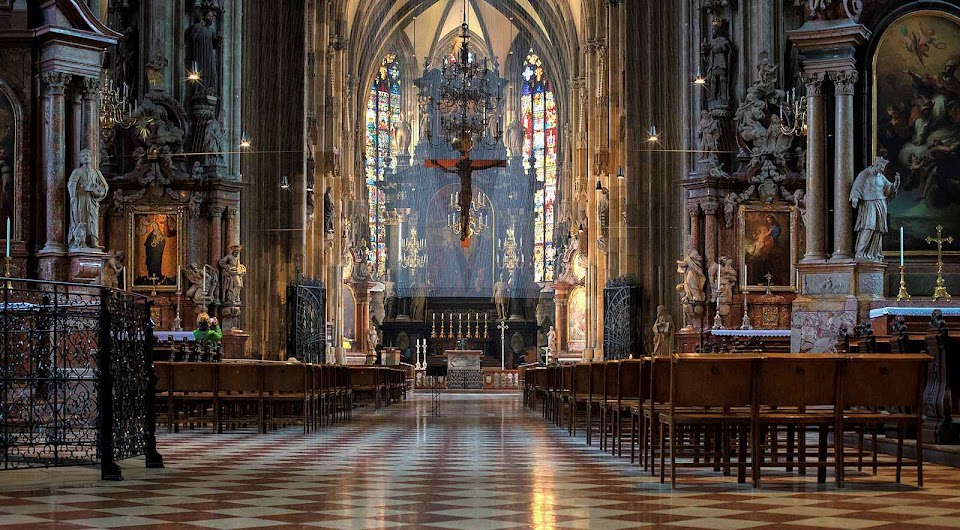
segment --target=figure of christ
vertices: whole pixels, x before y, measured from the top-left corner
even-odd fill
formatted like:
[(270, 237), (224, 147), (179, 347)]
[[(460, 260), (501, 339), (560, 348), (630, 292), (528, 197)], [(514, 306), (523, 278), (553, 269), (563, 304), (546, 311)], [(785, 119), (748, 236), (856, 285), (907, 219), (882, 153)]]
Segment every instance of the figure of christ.
[(472, 172), (494, 168), (501, 168), (506, 167), (506, 160), (470, 160), (468, 151), (462, 155), (460, 159), (425, 159), (425, 167), (432, 168), (437, 168), (446, 173), (453, 173), (459, 175), (461, 182), (461, 188), (458, 195), (458, 203), (460, 210), (461, 246), (465, 247), (469, 246), (468, 240), (469, 236), (470, 207), (473, 199), (472, 180)]

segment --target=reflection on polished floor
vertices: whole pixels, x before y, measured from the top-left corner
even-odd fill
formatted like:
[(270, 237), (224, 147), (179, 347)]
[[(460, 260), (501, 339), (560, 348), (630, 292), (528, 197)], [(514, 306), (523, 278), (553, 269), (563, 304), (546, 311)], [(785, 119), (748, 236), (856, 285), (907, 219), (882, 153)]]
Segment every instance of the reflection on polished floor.
[(907, 472), (904, 485), (893, 485), (891, 468), (878, 477), (852, 474), (847, 488), (816, 484), (814, 477), (771, 476), (760, 490), (711, 473), (689, 471), (674, 492), (623, 459), (612, 457), (544, 421), (538, 413), (524, 409), (517, 395), (443, 394), (440, 417), (430, 416), (430, 395), (419, 393), (402, 403), (377, 412), (363, 410), (353, 421), (304, 436), (297, 427), (271, 435), (187, 433), (161, 435), (160, 443), (168, 468), (150, 471), (129, 460), (124, 466), (125, 483), (100, 482), (96, 471), (82, 467), (0, 473), (0, 524), (11, 527), (104, 528), (199, 528), (321, 527), (330, 528), (582, 528), (613, 529), (660, 525), (673, 527), (731, 529), (762, 527), (889, 528), (909, 526), (960, 527), (960, 471), (931, 464), (925, 472), (926, 488), (917, 490)]

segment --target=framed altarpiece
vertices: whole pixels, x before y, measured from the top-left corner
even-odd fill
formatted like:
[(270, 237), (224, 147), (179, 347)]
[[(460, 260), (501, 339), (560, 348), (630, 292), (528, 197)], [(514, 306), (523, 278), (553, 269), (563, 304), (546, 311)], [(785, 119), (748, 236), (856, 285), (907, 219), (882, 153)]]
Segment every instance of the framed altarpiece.
[(180, 290), (180, 272), (184, 250), (183, 211), (175, 207), (133, 207), (128, 213), (128, 262), (126, 274), (127, 284), (135, 291), (166, 292), (175, 292)]
[(769, 205), (756, 203), (740, 205), (738, 213), (737, 233), (740, 265), (740, 284), (743, 291), (766, 291), (768, 286), (771, 292), (794, 292), (797, 275), (795, 265), (797, 261), (799, 245), (799, 216), (796, 207), (788, 205)]

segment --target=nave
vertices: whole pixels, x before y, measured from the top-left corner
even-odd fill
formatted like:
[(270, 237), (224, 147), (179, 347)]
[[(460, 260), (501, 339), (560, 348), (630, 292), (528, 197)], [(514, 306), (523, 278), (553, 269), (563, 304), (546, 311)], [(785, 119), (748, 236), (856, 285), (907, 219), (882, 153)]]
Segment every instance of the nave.
[(0, 528), (300, 528), (577, 528), (612, 529), (667, 525), (676, 528), (890, 528), (908, 526), (943, 528), (960, 526), (960, 479), (954, 469), (931, 464), (925, 467), (925, 487), (919, 490), (909, 481), (895, 485), (891, 468), (882, 468), (877, 476), (847, 471), (852, 480), (840, 491), (833, 484), (817, 485), (815, 475), (765, 473), (764, 488), (755, 489), (709, 471), (685, 471), (675, 491), (624, 458), (614, 457), (542, 419), (538, 410), (526, 409), (517, 394), (442, 394), (439, 417), (432, 415), (432, 395), (417, 391), (408, 400), (375, 412), (370, 406), (357, 411), (352, 421), (305, 434), (296, 426), (264, 436), (248, 433), (213, 435), (206, 431), (160, 432), (158, 443), (167, 465), (165, 469), (146, 469), (132, 461), (125, 463), (125, 483), (99, 481), (98, 470), (83, 467), (16, 471), (0, 484)]

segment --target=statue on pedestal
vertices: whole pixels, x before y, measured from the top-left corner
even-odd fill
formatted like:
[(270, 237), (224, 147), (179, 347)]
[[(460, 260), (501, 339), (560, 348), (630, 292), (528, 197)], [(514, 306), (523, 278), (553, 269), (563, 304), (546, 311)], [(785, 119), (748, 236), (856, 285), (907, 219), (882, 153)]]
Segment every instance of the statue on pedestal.
[(730, 304), (732, 303), (736, 282), (737, 284), (737, 270), (732, 266), (733, 260), (726, 256), (720, 256), (719, 261), (719, 289), (715, 299), (718, 307), (718, 311), (721, 316), (727, 316), (730, 311)]
[(119, 278), (122, 274), (124, 266), (124, 255), (123, 251), (111, 250), (107, 254), (107, 258), (101, 270), (100, 284), (104, 287), (116, 289), (119, 288)]
[(699, 148), (700, 153), (699, 160), (705, 160), (716, 159), (719, 148), (720, 126), (719, 121), (712, 116), (708, 110), (701, 110), (700, 116), (700, 120), (698, 124)]
[(201, 312), (210, 312), (210, 306), (219, 303), (219, 275), (216, 269), (205, 264), (201, 265), (196, 262), (192, 262), (186, 266), (183, 270), (189, 284), (185, 293), (186, 297), (192, 301)]
[(333, 219), (335, 206), (332, 197), (332, 188), (328, 186), (324, 194), (323, 224), (324, 230), (327, 234), (331, 234), (334, 232), (333, 223)]
[(194, 23), (189, 30), (188, 36), (190, 48), (186, 67), (188, 71), (197, 71), (201, 77), (195, 92), (199, 95), (219, 96), (220, 88), (220, 81), (219, 62), (217, 54), (222, 38), (221, 34), (214, 28), (216, 13), (214, 9), (204, 9), (201, 19)]
[(242, 246), (238, 245), (232, 245), (229, 247), (230, 253), (219, 260), (219, 265), (222, 271), (223, 287), (222, 291), (223, 295), (223, 303), (224, 307), (239, 307), (241, 304), (240, 296), (243, 285), (243, 278), (246, 273), (246, 268), (240, 261), (240, 254), (242, 250)]
[(393, 317), (393, 308), (396, 298), (396, 284), (391, 277), (390, 270), (386, 269), (385, 278), (383, 281), (384, 285), (384, 296), (383, 300), (384, 312), (384, 320), (389, 319)]
[(710, 104), (724, 106), (729, 102), (729, 82), (728, 77), (729, 59), (732, 49), (731, 41), (723, 34), (727, 22), (722, 18), (717, 18), (712, 21), (710, 39), (702, 43), (702, 55), (707, 57), (707, 73), (710, 91), (709, 96)]
[(900, 174), (896, 174), (894, 182), (890, 182), (883, 174), (888, 162), (882, 157), (877, 157), (873, 165), (860, 172), (854, 181), (850, 196), (851, 205), (858, 210), (855, 229), (858, 233), (856, 244), (856, 259), (883, 261), (882, 237), (888, 230), (887, 198), (896, 194), (900, 186)]
[(555, 359), (559, 352), (559, 347), (558, 336), (556, 330), (554, 326), (550, 326), (549, 331), (547, 335), (547, 342), (550, 352)]
[(509, 285), (506, 280), (504, 273), (501, 273), (499, 280), (493, 285), (493, 300), (495, 304), (497, 312), (497, 320), (506, 320), (509, 316)]
[(367, 333), (367, 338), (369, 351), (375, 354), (377, 345), (379, 344), (379, 337), (377, 331), (375, 327), (371, 326)]
[(676, 285), (677, 292), (681, 294), (681, 300), (687, 325), (691, 325), (697, 315), (703, 314), (703, 304), (705, 300), (704, 289), (706, 278), (703, 272), (703, 261), (697, 250), (693, 248), (688, 248), (683, 258), (677, 261), (677, 272), (683, 276), (682, 282)]
[(79, 155), (81, 165), (71, 173), (67, 185), (70, 201), (70, 222), (69, 243), (70, 249), (99, 248), (99, 203), (107, 196), (108, 184), (101, 172), (93, 164), (93, 155), (89, 149), (82, 149)]
[(404, 114), (401, 112), (400, 121), (394, 126), (393, 133), (393, 137), (395, 153), (401, 155), (405, 155), (409, 153), (409, 147), (411, 143), (411, 127)]
[(662, 304), (657, 307), (657, 318), (653, 326), (654, 338), (653, 356), (657, 357), (669, 357), (673, 352), (673, 341), (674, 325), (671, 317)]

